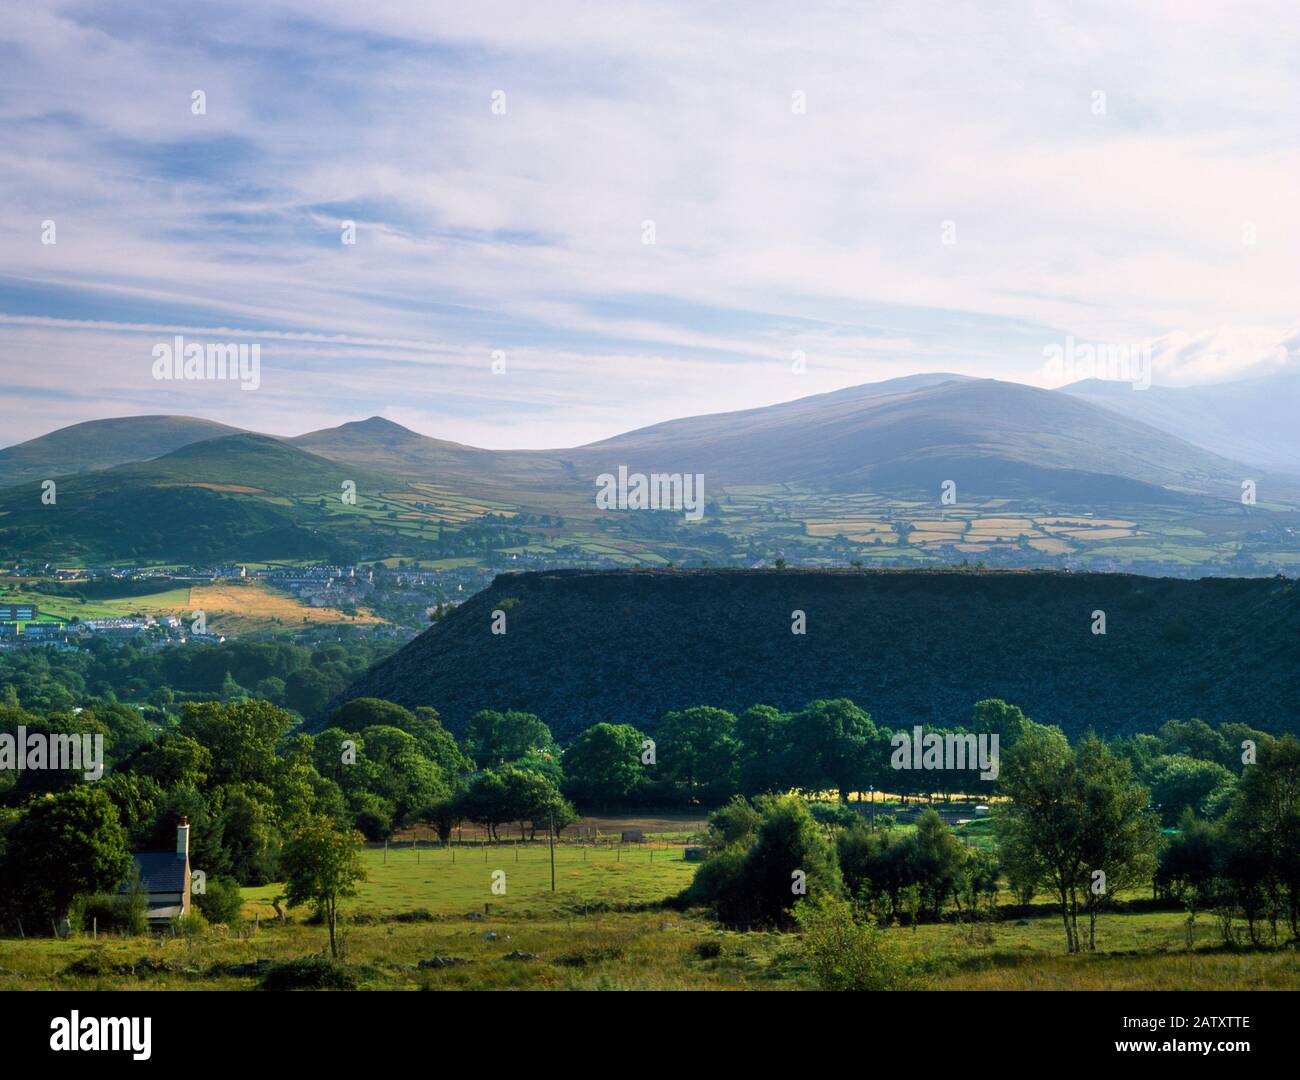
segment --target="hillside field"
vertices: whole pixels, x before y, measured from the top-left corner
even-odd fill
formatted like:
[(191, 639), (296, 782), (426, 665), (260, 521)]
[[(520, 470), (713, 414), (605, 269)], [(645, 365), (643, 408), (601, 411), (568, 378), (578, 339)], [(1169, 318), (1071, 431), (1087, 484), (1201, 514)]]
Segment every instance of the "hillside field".
[(383, 621), (363, 608), (353, 617), (331, 607), (315, 607), (303, 603), (291, 594), (251, 581), (245, 584), (219, 581), (210, 584), (166, 589), (151, 594), (100, 599), (86, 599), (58, 596), (19, 587), (0, 592), (0, 603), (32, 602), (38, 605), (41, 621), (80, 619), (126, 618), (137, 614), (154, 617), (175, 616), (188, 621), (198, 609), (205, 611), (209, 630), (219, 633), (245, 633), (301, 627), (304, 622), (319, 624), (375, 624)]

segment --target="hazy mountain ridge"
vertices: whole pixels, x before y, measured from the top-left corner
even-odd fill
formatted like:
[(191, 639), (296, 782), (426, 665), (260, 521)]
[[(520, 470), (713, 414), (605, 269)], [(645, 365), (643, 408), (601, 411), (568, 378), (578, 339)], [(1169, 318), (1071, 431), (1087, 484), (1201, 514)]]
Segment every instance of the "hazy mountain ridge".
[(1181, 387), (1155, 385), (1138, 391), (1126, 383), (1094, 379), (1081, 381), (1061, 388), (1062, 392), (1157, 427), (1203, 449), (1257, 466), (1300, 475), (1300, 375), (1284, 373), (1226, 383)]
[[(1131, 519), (1137, 511), (1197, 516), (1190, 532), (1219, 534), (1252, 468), (1197, 448), (1158, 429), (1072, 395), (991, 380), (929, 374), (866, 385), (746, 411), (682, 418), (568, 450), (494, 451), (426, 437), (378, 416), (288, 439), (245, 432), (198, 439), (221, 426), (179, 418), (140, 418), (146, 430), (189, 441), (164, 455), (95, 471), (54, 472), (70, 462), (56, 453), (40, 474), (58, 479), (58, 507), (43, 505), (36, 480), (0, 491), (0, 545), (16, 558), (167, 562), (203, 558), (202, 535), (212, 537), (212, 555), (238, 559), (436, 557), (487, 550), (478, 543), (444, 544), (443, 520), (461, 526), (520, 511), (586, 522), (580, 541), (596, 551), (621, 538), (626, 562), (651, 552), (660, 558), (733, 561), (754, 545), (702, 529), (703, 546), (660, 522), (601, 512), (593, 500), (597, 475), (619, 471), (700, 473), (713, 500), (734, 488), (805, 493), (797, 513), (754, 506), (750, 521), (814, 520), (852, 516), (841, 500), (860, 494), (937, 507), (942, 483), (953, 481), (959, 500), (983, 499), (994, 518), (999, 500), (1037, 514), (1061, 512)], [(107, 460), (127, 443), (133, 420), (83, 424), (10, 449), (29, 469), (44, 448), (90, 444), (101, 431)], [(1239, 526), (1285, 551), (1294, 525), (1261, 508), (1256, 521)], [(1300, 505), (1300, 479), (1261, 476), (1262, 502)], [(362, 498), (355, 508), (338, 496), (349, 481)], [(195, 522), (184, 539), (175, 532), (183, 517)], [(773, 533), (758, 550), (783, 542)]]

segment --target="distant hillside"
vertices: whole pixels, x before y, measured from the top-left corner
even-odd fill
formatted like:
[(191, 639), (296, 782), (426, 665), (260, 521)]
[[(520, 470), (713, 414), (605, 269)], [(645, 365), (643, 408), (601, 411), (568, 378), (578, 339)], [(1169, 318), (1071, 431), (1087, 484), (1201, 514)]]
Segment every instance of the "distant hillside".
[[(651, 731), (665, 711), (704, 703), (738, 710), (759, 702), (793, 710), (818, 697), (850, 696), (884, 725), (963, 724), (976, 700), (998, 696), (1021, 706), (1033, 718), (1076, 734), (1091, 727), (1104, 734), (1152, 729), (1170, 717), (1243, 722), (1267, 729), (1300, 730), (1300, 582), (1275, 579), (1175, 579), (1046, 572), (698, 570), (508, 573), (356, 682), (341, 699), (372, 695), (411, 706), (432, 705), (458, 734), (479, 708), (520, 709), (539, 714), (562, 740), (599, 721), (626, 722)], [(507, 611), (507, 634), (491, 634), (492, 611)], [(790, 633), (793, 610), (806, 612), (807, 636)], [(1106, 612), (1107, 634), (1092, 634), (1092, 612)]]
[(1061, 392), (1151, 425), (1209, 451), (1266, 468), (1300, 475), (1300, 377), (1296, 371), (1220, 384), (1183, 387), (1154, 386), (1137, 391), (1127, 383), (1095, 379), (1081, 381), (1061, 388)]
[(161, 415), (128, 417), (91, 421), (62, 428), (43, 436), (0, 450), (0, 488), (87, 471), (107, 469), (124, 463), (144, 461), (161, 456), (187, 445), (209, 439), (238, 433), (240, 429), (194, 417)]
[(207, 563), (281, 558), (354, 559), (371, 535), (361, 525), (338, 537), (317, 528), (329, 511), (301, 505), (304, 495), (337, 507), (343, 480), (352, 480), (362, 491), (379, 489), (392, 481), (353, 467), (346, 468), (265, 435), (238, 434), (188, 445), (154, 460), (57, 478), (56, 503), (44, 506), (38, 481), (0, 491), (0, 548), (14, 558), (55, 558), (94, 562), (144, 560)]
[[(22, 561), (166, 563), (278, 559), (465, 559), (498, 569), (518, 559), (553, 565), (750, 565), (783, 557), (806, 566), (839, 565), (864, 557), (877, 565), (988, 560), (995, 565), (1088, 565), (1162, 572), (1269, 573), (1299, 565), (1300, 477), (1267, 475), (1077, 396), (1015, 384), (939, 373), (883, 381), (752, 410), (682, 418), (577, 448), (496, 452), (424, 436), (377, 416), (290, 439), (244, 433), (192, 442), (157, 457), (86, 473), (88, 462), (111, 462), (113, 453), (93, 456), (91, 435), (141, 455), (160, 438), (158, 424), (196, 434), (218, 426), (179, 418), (133, 418), (62, 430), (25, 445), (27, 481), (0, 491), (0, 551)], [(706, 519), (684, 522), (681, 513), (610, 511), (595, 504), (596, 478), (628, 472), (704, 474)], [(37, 480), (59, 480), (58, 507), (41, 505)], [(1241, 503), (1242, 480), (1258, 481), (1258, 506)], [(356, 482), (357, 503), (340, 504), (341, 483)], [(951, 480), (957, 502), (940, 504), (941, 490)], [(53, 452), (36, 466), (41, 445)]]
[(569, 452), (585, 474), (596, 474), (626, 463), (631, 469), (699, 471), (719, 483), (795, 483), (824, 485), (835, 490), (898, 489), (933, 492), (945, 478), (968, 490), (1011, 495), (1027, 494), (1103, 501), (1106, 497), (1164, 499), (1155, 486), (1231, 498), (1238, 489), (1242, 467), (1111, 411), (1053, 392), (1001, 381), (953, 378), (936, 384), (902, 380), (847, 389), (760, 409), (677, 420), (628, 433)]

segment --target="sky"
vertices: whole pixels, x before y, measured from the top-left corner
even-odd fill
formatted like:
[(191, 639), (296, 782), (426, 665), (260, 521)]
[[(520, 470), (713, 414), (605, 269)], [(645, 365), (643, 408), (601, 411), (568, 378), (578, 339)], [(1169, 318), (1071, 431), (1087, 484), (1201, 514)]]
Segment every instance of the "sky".
[[(1265, 3), (769, 3), (260, 1), (248, 4), (32, 2), (0, 4), (0, 444), (91, 418), (182, 413), (285, 436), (378, 414), (435, 437), (494, 448), (572, 446), (673, 417), (746, 408), (912, 373), (946, 371), (1050, 386), (1061, 382), (1044, 357), (1067, 342), (1153, 344), (1155, 382), (1181, 386), (1292, 370), (1299, 352), (1300, 27), (1292, 5)], [(259, 345), (259, 384), (154, 378), (155, 348), (181, 335), (186, 342)]]

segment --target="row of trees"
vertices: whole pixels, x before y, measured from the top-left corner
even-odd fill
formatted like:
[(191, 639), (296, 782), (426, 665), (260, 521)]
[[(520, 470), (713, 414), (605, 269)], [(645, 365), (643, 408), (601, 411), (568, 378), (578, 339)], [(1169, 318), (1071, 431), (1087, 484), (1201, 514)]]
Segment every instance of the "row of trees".
[(737, 798), (710, 817), (710, 853), (683, 900), (710, 906), (725, 923), (738, 927), (794, 925), (799, 900), (850, 897), (875, 920), (937, 918), (950, 906), (969, 917), (992, 905), (1003, 881), (1024, 904), (1044, 890), (1052, 896), (1062, 922), (1068, 952), (1095, 950), (1097, 917), (1117, 896), (1152, 887), (1187, 904), (1190, 929), (1199, 910), (1213, 909), (1228, 943), (1236, 943), (1234, 924), (1245, 921), (1248, 941), (1258, 945), (1267, 926), (1276, 942), (1279, 924), (1300, 940), (1300, 743), (1292, 736), (1263, 743), (1235, 786), (1220, 820), (1211, 823), (1184, 807), (1180, 829), (1168, 838), (1129, 757), (1092, 734), (1071, 745), (1060, 730), (1030, 722), (1003, 761), (994, 816), (997, 852), (967, 846), (930, 810), (922, 815), (913, 830), (870, 829), (860, 819), (841, 829), (823, 830), (807, 803), (794, 795)]
[(151, 704), (154, 709), (172, 711), (187, 700), (257, 697), (305, 716), (314, 716), (362, 673), (397, 648), (394, 642), (355, 641), (312, 648), (287, 642), (241, 640), (158, 650), (130, 642), (121, 644), (93, 638), (76, 651), (16, 650), (0, 653), (0, 701), (41, 714), (109, 704), (117, 700)]

